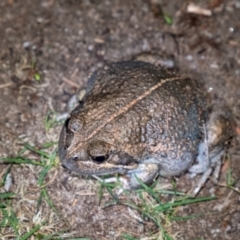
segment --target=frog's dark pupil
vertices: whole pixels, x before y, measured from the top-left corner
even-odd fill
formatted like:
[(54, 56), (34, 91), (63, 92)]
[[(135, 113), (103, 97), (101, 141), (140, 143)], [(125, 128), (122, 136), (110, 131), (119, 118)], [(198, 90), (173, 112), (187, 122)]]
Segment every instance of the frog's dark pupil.
[(106, 156), (91, 156), (93, 161), (97, 163), (102, 163), (106, 161), (108, 157)]

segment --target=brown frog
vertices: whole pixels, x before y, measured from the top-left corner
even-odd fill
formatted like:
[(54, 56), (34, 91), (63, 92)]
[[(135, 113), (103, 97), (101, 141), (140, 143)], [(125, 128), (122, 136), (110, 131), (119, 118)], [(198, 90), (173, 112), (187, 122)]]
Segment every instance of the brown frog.
[[(203, 93), (195, 81), (189, 78), (179, 76), (148, 63), (136, 61), (125, 61), (111, 64), (95, 72), (89, 79), (85, 96), (66, 121), (62, 129), (59, 142), (59, 152), (62, 165), (68, 169), (85, 175), (102, 175), (119, 173), (126, 189), (136, 188), (141, 186), (137, 178), (148, 184), (153, 181), (157, 175), (165, 177), (178, 176), (188, 170), (194, 173), (203, 173), (208, 171), (218, 164), (224, 151), (225, 143), (229, 138), (230, 134), (228, 118), (224, 112), (220, 111), (209, 113), (207, 109)], [(199, 191), (200, 185), (195, 194)], [(205, 176), (205, 181), (209, 175)]]

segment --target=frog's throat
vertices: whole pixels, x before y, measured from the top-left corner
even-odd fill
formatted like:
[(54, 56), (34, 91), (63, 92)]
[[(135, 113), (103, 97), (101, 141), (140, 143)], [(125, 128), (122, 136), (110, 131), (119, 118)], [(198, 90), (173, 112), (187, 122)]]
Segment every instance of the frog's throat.
[[(135, 99), (131, 101), (131, 102), (127, 104), (118, 111), (115, 113), (108, 119), (95, 129), (85, 140), (86, 141), (90, 139), (95, 135), (103, 128), (109, 123), (111, 122), (120, 115), (125, 113), (132, 107), (140, 101), (149, 95), (155, 90), (159, 88), (166, 83), (178, 80), (182, 80), (187, 79), (182, 77), (177, 76), (173, 78), (171, 78), (161, 79), (161, 81), (153, 86)], [(74, 152), (76, 152), (81, 148), (83, 144), (82, 143), (80, 144), (76, 142), (76, 143), (72, 145), (74, 147), (71, 147), (68, 149), (69, 153), (70, 156), (74, 154)]]

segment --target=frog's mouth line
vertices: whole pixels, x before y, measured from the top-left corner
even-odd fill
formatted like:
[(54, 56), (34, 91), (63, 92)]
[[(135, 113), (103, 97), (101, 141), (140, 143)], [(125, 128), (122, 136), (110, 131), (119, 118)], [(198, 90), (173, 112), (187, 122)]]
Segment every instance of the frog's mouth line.
[(68, 159), (64, 159), (62, 162), (62, 166), (70, 170), (81, 174), (90, 175), (104, 175), (118, 173), (124, 174), (131, 170), (135, 169), (139, 166), (136, 164), (130, 166), (116, 165), (115, 165), (108, 163), (102, 164), (104, 165), (99, 164), (89, 161), (88, 162), (82, 161), (77, 161), (72, 158)]

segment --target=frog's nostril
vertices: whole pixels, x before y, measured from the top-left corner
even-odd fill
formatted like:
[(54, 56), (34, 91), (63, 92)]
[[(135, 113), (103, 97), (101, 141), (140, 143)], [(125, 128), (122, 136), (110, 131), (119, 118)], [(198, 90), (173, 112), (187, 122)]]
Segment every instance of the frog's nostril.
[(74, 157), (70, 160), (74, 161), (78, 161), (78, 157)]

